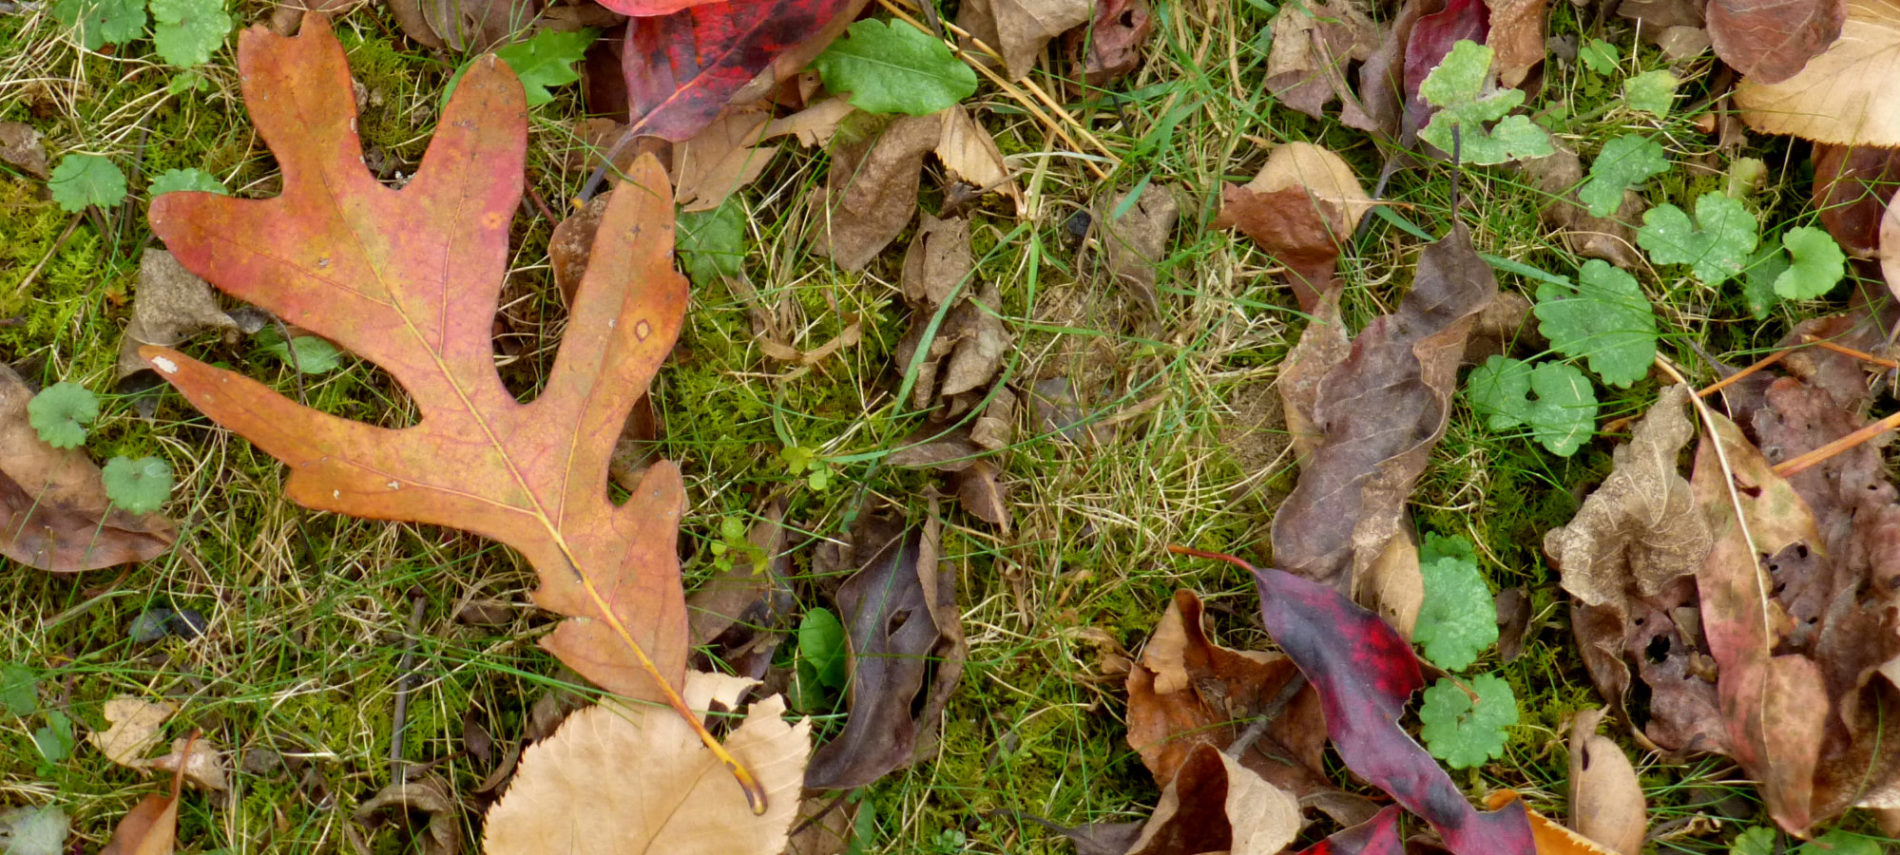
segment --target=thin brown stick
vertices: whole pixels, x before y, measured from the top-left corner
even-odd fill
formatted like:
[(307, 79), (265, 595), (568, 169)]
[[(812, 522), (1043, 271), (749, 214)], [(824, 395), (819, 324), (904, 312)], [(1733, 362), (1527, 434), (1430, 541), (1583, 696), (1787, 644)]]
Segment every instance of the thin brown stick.
[(1824, 339), (1809, 334), (1803, 336), (1803, 342), (1828, 350), (1889, 369), (1900, 369), (1900, 362), (1880, 357)]
[[(1793, 352), (1795, 347), (1774, 352), (1739, 371), (1695, 393), (1698, 398), (1705, 398), (1749, 376), (1775, 364)], [(1607, 423), (1603, 430), (1607, 433), (1614, 433), (1622, 430), (1635, 420), (1638, 416), (1626, 416)]]
[(413, 603), (406, 636), (403, 654), (399, 662), (395, 702), (391, 727), (392, 735), (389, 756), (392, 784), (405, 780), (405, 763), (403, 759), (403, 733), (406, 723), (406, 714), (410, 691), (413, 681), (412, 669), (414, 665), (416, 640), (427, 605), (427, 599), (419, 589), (411, 592)]
[(1853, 432), (1805, 453), (1776, 464), (1772, 471), (1785, 478), (1795, 475), (1869, 440), (1882, 433), (1900, 426), (1900, 411), (1862, 427)]

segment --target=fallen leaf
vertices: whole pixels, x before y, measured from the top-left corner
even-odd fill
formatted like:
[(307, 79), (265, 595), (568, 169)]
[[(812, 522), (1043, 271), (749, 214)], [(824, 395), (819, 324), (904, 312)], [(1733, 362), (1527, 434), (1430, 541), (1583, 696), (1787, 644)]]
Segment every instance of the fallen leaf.
[(1213, 224), (1214, 228), (1239, 228), (1289, 269), (1291, 284), (1302, 311), (1313, 312), (1324, 294), (1335, 286), (1338, 254), (1373, 204), (1349, 166), (1333, 152), (1310, 143), (1290, 142), (1276, 148), (1255, 178), (1242, 187), (1224, 186), (1221, 210)]
[(1007, 388), (996, 388), (992, 400), (971, 424), (970, 440), (979, 446), (992, 451), (999, 450), (1009, 445), (1014, 428), (1017, 402), (1016, 395)]
[(1485, 43), (1496, 51), (1493, 67), (1502, 86), (1515, 87), (1524, 82), (1530, 71), (1545, 58), (1546, 26), (1548, 17), (1546, 0), (1485, 0), (1489, 13), (1490, 30)]
[(1203, 853), (1232, 853), (1236, 855), (1276, 855), (1295, 839), (1302, 826), (1299, 801), (1208, 744), (1197, 744), (1165, 788), (1153, 814), (1126, 855), (1199, 855)]
[(599, 5), (625, 16), (630, 17), (648, 17), (665, 15), (708, 3), (715, 0), (607, 0)]
[[(1091, 0), (970, 0), (959, 7), (957, 26), (1001, 54), (1007, 79), (1017, 81), (1027, 76), (1052, 39), (1089, 21), (1093, 5)], [(972, 47), (967, 36), (963, 41), (967, 50)]]
[(791, 836), (782, 855), (843, 855), (853, 842), (854, 820), (863, 803), (848, 802), (842, 794), (821, 793), (803, 798), (794, 828), (800, 829)]
[(1569, 748), (1569, 784), (1570, 826), (1584, 836), (1621, 855), (1640, 855), (1645, 840), (1647, 808), (1641, 784), (1628, 758), (1614, 741), (1595, 733), (1606, 713), (1601, 709), (1579, 711), (1572, 723)]
[(119, 378), (150, 368), (138, 355), (139, 348), (146, 345), (171, 346), (200, 331), (208, 329), (235, 330), (238, 324), (220, 308), (207, 283), (189, 271), (165, 250), (147, 248), (141, 256), (139, 278), (134, 295), (132, 318), (121, 340), (118, 367)]
[(935, 115), (922, 116), (899, 116), (873, 139), (844, 146), (834, 151), (825, 186), (813, 196), (813, 206), (819, 220), (815, 250), (845, 270), (860, 271), (906, 228), (916, 207), (923, 159), (941, 140), (942, 119)]
[(1159, 783), (1173, 780), (1198, 746), (1226, 750), (1246, 726), (1279, 700), (1283, 705), (1260, 738), (1239, 758), (1242, 764), (1274, 786), (1299, 796), (1333, 789), (1323, 763), (1325, 721), (1318, 696), (1310, 692), (1285, 695), (1299, 681), (1298, 668), (1285, 655), (1228, 649), (1212, 642), (1204, 633), (1202, 602), (1191, 592), (1178, 590), (1136, 663), (1130, 667), (1125, 683), (1128, 695), (1127, 740)]
[[(1602, 847), (1595, 842), (1527, 807), (1525, 811), (1530, 821), (1532, 833), (1538, 855), (1620, 855)], [(1487, 807), (1495, 810), (1514, 803), (1520, 803), (1517, 792), (1507, 789), (1492, 792), (1485, 797), (1484, 802)]]
[(1900, 207), (1890, 203), (1881, 221), (1879, 236), (1882, 273), (1891, 292), (1900, 286), (1900, 257)]
[[(1272, 568), (1250, 568), (1260, 592), (1262, 618), (1268, 632), (1304, 674), (1322, 700), (1327, 733), (1341, 762), (1409, 811), (1431, 823), (1453, 855), (1534, 855), (1530, 826), (1521, 807), (1482, 814), (1474, 810), (1444, 770), (1396, 723), (1409, 697), (1424, 684), (1418, 661), (1409, 644), (1378, 616), (1351, 602), (1332, 587)], [(1455, 227), (1454, 237), (1462, 237), (1462, 227)]]
[[(695, 732), (671, 712), (647, 705), (609, 700), (574, 713), (553, 736), (528, 748), (506, 795), (487, 813), (482, 850), (493, 855), (537, 855), (552, 851), (606, 855), (642, 851), (718, 852), (733, 855), (780, 855), (799, 806), (799, 785), (810, 743), (810, 722), (786, 723), (781, 695), (753, 701), (743, 720), (724, 739), (726, 750), (757, 777), (766, 794), (766, 813), (755, 816), (744, 795), (712, 753), (699, 748)], [(686, 676), (681, 694), (689, 709), (733, 708), (753, 680), (693, 671)]]
[(175, 739), (170, 753), (149, 761), (150, 768), (168, 772), (181, 773), (186, 781), (198, 789), (216, 792), (228, 792), (228, 765), (224, 753), (203, 736), (192, 739)]
[(864, 785), (910, 763), (923, 731), (934, 732), (936, 726), (929, 701), (920, 715), (912, 715), (914, 701), (934, 663), (937, 669), (929, 694), (933, 699), (946, 695), (961, 672), (961, 631), (954, 605), (953, 579), (938, 574), (935, 540), (920, 532), (907, 530), (866, 551), (862, 568), (841, 586), (835, 597), (849, 637), (850, 704), (844, 730), (814, 753), (803, 783), (810, 789), (848, 789)]
[(1735, 89), (1733, 100), (1747, 126), (1761, 133), (1790, 134), (1823, 143), (1859, 146), (1900, 147), (1900, 99), (1891, 98), (1888, 83), (1900, 77), (1900, 0), (1846, 0), (1846, 17), (1838, 39), (1789, 78), (1772, 83), (1746, 78)]
[(944, 303), (972, 276), (975, 265), (968, 219), (960, 217), (939, 219), (928, 212), (919, 211), (920, 221), (904, 258), (900, 279), (900, 286), (907, 301), (914, 305), (933, 310)]
[(1497, 648), (1499, 660), (1508, 663), (1516, 659), (1521, 652), (1530, 619), (1532, 606), (1528, 594), (1523, 587), (1500, 590), (1494, 601), (1498, 616), (1499, 637)]
[(184, 777), (183, 771), (174, 771), (169, 794), (152, 793), (146, 796), (120, 821), (107, 845), (100, 851), (99, 855), (171, 855), (175, 852), (177, 815)]
[(1811, 59), (1829, 47), (1841, 34), (1847, 7), (1845, 0), (1709, 0), (1706, 10), (1707, 30), (1717, 55), (1730, 66), (1756, 83), (1769, 84), (1783, 81), (1799, 72)]
[(1420, 14), (1408, 32), (1403, 54), (1400, 98), (1403, 108), (1401, 127), (1402, 139), (1409, 144), (1419, 130), (1428, 124), (1435, 110), (1418, 94), (1425, 78), (1442, 63), (1458, 41), (1470, 41), (1480, 44), (1487, 44), (1489, 29), (1489, 7), (1481, 0), (1447, 0), (1439, 10)]
[(786, 552), (786, 530), (782, 520), (786, 509), (784, 499), (774, 499), (765, 503), (746, 535), (747, 542), (758, 551), (755, 558), (740, 557), (734, 560), (730, 568), (713, 575), (688, 595), (686, 603), (689, 616), (689, 636), (695, 645), (709, 644), (737, 626), (750, 633), (776, 625), (781, 612), (790, 612), (777, 602), (786, 584), (779, 571), (780, 560)]
[[(450, 794), (447, 785), (436, 775), (428, 774), (414, 780), (397, 779), (354, 810), (353, 819), (371, 834), (385, 822), (407, 828), (412, 814), (421, 814), (428, 818), (423, 833), (416, 842), (416, 850), (423, 855), (457, 855), (461, 850), (461, 806)], [(369, 855), (373, 850), (364, 834), (352, 826), (347, 836), (358, 855)]]
[[(9, 855), (65, 855), (71, 828), (71, 819), (59, 805), (50, 805), (43, 807), (14, 807), (0, 812), (0, 845), (6, 845)], [(1119, 849), (1114, 855), (1122, 855)]]
[(43, 180), (49, 176), (48, 163), (41, 134), (29, 125), (17, 122), (0, 122), (0, 160)]
[(983, 191), (1001, 193), (1013, 202), (1016, 215), (1021, 218), (1026, 212), (1026, 202), (992, 135), (974, 120), (962, 104), (956, 104), (939, 114), (943, 122), (941, 134), (933, 153), (945, 169), (958, 179)]
[(1132, 190), (1118, 195), (1094, 219), (1102, 228), (1103, 263), (1111, 278), (1141, 302), (1151, 315), (1159, 316), (1159, 304), (1156, 290), (1160, 263), (1167, 257), (1167, 247), (1179, 215), (1179, 206), (1174, 187), (1167, 185), (1146, 185), (1140, 189), (1140, 197), (1130, 200)]
[(1400, 837), (1397, 823), (1402, 810), (1394, 804), (1381, 810), (1363, 822), (1343, 830), (1301, 851), (1298, 855), (1403, 855), (1407, 850), (1404, 840)]
[(836, 95), (817, 102), (791, 115), (773, 119), (764, 130), (763, 135), (769, 138), (788, 135), (796, 138), (800, 144), (806, 147), (829, 145), (836, 134), (840, 123), (857, 109), (850, 103), (848, 95)]
[(913, 311), (912, 326), (900, 340), (894, 353), (899, 371), (906, 371), (916, 362), (918, 347), (926, 348), (912, 391), (912, 403), (920, 408), (931, 408), (939, 398), (948, 399), (987, 385), (1000, 367), (1008, 352), (1012, 337), (998, 312), (1001, 302), (999, 290), (994, 283), (983, 283), (975, 294), (951, 307), (927, 345), (924, 340), (936, 312), (920, 308)]
[(712, 121), (759, 75), (777, 69), (775, 63), (790, 55), (804, 58), (780, 77), (788, 77), (825, 46), (821, 42), (813, 50), (808, 41), (829, 42), (855, 14), (844, 14), (862, 6), (861, 0), (734, 0), (698, 4), (671, 14), (629, 19), (622, 53), (633, 136), (650, 135), (677, 142), (691, 138)]
[(1006, 498), (1007, 490), (999, 481), (1000, 472), (989, 459), (977, 459), (967, 468), (954, 474), (951, 480), (960, 505), (973, 516), (998, 527), (1006, 537), (1010, 532), (1012, 515)]
[(847, 325), (835, 336), (816, 347), (805, 351), (768, 339), (760, 339), (761, 351), (768, 357), (778, 361), (795, 363), (801, 367), (815, 366), (844, 348), (856, 346), (862, 338), (861, 320), (856, 315), (847, 315), (844, 319)]
[(676, 201), (685, 211), (705, 211), (715, 209), (733, 193), (751, 184), (770, 164), (778, 149), (761, 145), (770, 116), (766, 111), (754, 109), (733, 109), (725, 112), (689, 139), (677, 142), (673, 147), (671, 174), (675, 183)]
[(959, 472), (969, 468), (986, 450), (974, 442), (967, 428), (944, 429), (927, 426), (902, 440), (885, 459), (889, 465), (908, 468), (930, 468), (949, 473)]
[(1069, 53), (1080, 56), (1076, 62), (1077, 73), (1088, 85), (1099, 87), (1133, 72), (1140, 67), (1144, 47), (1154, 28), (1147, 0), (1094, 0), (1089, 29), (1073, 31), (1065, 37)]
[[(1828, 232), (1849, 255), (1861, 258), (1874, 257), (1881, 247), (1880, 232), (1882, 215), (1900, 184), (1900, 149), (1889, 149), (1815, 144), (1812, 161), (1815, 169), (1812, 202)], [(1890, 274), (1887, 281), (1896, 281)]]
[(145, 756), (159, 743), (161, 726), (178, 708), (168, 701), (149, 701), (133, 697), (119, 697), (106, 701), (102, 713), (110, 725), (106, 730), (89, 733), (88, 740), (113, 763), (134, 768), (146, 768), (150, 765)]
[[(1373, 320), (1354, 340), (1349, 354), (1323, 374), (1311, 412), (1313, 425), (1323, 432), (1295, 487), (1273, 520), (1272, 543), (1275, 560), (1294, 572), (1356, 597), (1365, 573), (1405, 526), (1405, 503), (1445, 427), (1456, 388), (1456, 372), (1471, 325), (1497, 292), (1496, 279), (1472, 247), (1467, 230), (1460, 224), (1421, 254), (1412, 287), (1394, 313)], [(1289, 426), (1300, 402), (1289, 400)]]
[(1268, 53), (1265, 86), (1287, 106), (1316, 118), (1327, 118), (1325, 107), (1337, 98), (1342, 104), (1340, 120), (1352, 128), (1371, 128), (1373, 119), (1366, 115), (1345, 76), (1348, 63), (1366, 61), (1379, 43), (1375, 24), (1352, 3), (1327, 1), (1308, 5), (1283, 5), (1272, 21), (1272, 43)]
[(421, 13), (430, 28), (447, 47), (458, 52), (477, 53), (498, 47), (526, 29), (527, 25), (534, 20), (542, 4), (540, 0), (420, 0)]
[[(240, 39), (239, 60), (252, 117), (286, 171), (283, 197), (239, 201), (210, 194), (168, 193), (151, 204), (151, 224), (185, 266), (228, 291), (386, 367), (412, 398), (421, 419), (407, 429), (378, 428), (317, 413), (247, 378), (161, 348), (141, 353), (199, 409), (291, 466), (286, 495), (309, 508), (458, 527), (512, 544), (543, 574), (536, 604), (569, 617), (540, 642), (555, 655), (611, 692), (674, 702), (686, 659), (686, 619), (674, 545), (683, 498), (677, 467), (662, 462), (649, 467), (630, 500), (616, 507), (601, 484), (627, 414), (672, 346), (686, 303), (686, 282), (671, 267), (674, 213), (665, 177), (653, 158), (643, 158), (606, 207), (587, 271), (575, 296), (558, 362), (538, 399), (523, 405), (499, 382), (492, 359), (492, 321), (507, 262), (509, 226), (520, 196), (527, 116), (521, 88), (498, 60), (479, 59), (461, 79), (417, 176), (399, 193), (388, 192), (362, 165), (343, 50), (325, 24), (313, 17), (294, 40), (254, 27)], [(400, 242), (364, 242), (363, 234), (403, 235)]]
[(1302, 471), (1312, 462), (1315, 453), (1324, 440), (1324, 430), (1317, 411), (1324, 381), (1333, 369), (1348, 357), (1352, 344), (1340, 314), (1339, 289), (1334, 288), (1321, 293), (1318, 304), (1309, 311), (1311, 318), (1282, 365), (1275, 386), (1280, 396), (1290, 444)]
[(81, 448), (57, 449), (43, 441), (30, 423), (27, 406), (34, 393), (13, 370), (0, 364), (0, 555), (45, 571), (68, 573), (148, 560), (167, 552), (176, 536), (171, 521), (155, 513), (135, 515), (109, 505), (98, 468)]

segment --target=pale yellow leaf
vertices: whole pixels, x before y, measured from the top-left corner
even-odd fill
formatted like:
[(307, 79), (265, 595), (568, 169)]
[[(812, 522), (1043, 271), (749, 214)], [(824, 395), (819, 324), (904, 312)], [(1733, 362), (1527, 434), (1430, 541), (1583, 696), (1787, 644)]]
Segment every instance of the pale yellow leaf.
[(162, 701), (149, 701), (132, 697), (119, 697), (107, 701), (102, 712), (110, 725), (106, 730), (88, 734), (88, 740), (111, 761), (120, 765), (136, 768), (147, 768), (145, 757), (160, 740), (160, 730), (163, 724), (176, 710), (176, 705)]
[(1900, 147), (1900, 98), (1895, 95), (1895, 83), (1900, 80), (1900, 0), (1848, 0), (1846, 21), (1837, 40), (1792, 77), (1776, 84), (1761, 84), (1744, 79), (1733, 96), (1745, 122), (1755, 130), (1768, 133), (1789, 134), (1820, 142), (1844, 145)]
[[(783, 699), (777, 695), (752, 703), (747, 717), (725, 738), (725, 748), (759, 780), (767, 796), (767, 812), (754, 816), (739, 785), (678, 715), (663, 707), (608, 701), (573, 714), (552, 737), (528, 749), (505, 796), (487, 815), (484, 849), (490, 855), (541, 855), (552, 851), (574, 855), (664, 852), (674, 855), (777, 855), (784, 850), (798, 807), (809, 743), (809, 722), (785, 723)], [(689, 671), (681, 695), (693, 710), (707, 709), (715, 699), (729, 707), (749, 682), (726, 676)]]

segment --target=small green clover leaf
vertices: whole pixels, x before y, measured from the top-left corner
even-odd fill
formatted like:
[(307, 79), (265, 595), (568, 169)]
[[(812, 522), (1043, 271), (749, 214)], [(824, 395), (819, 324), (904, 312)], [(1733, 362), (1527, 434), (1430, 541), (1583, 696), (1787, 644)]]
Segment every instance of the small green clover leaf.
[(47, 387), (33, 397), (27, 404), (30, 423), (43, 441), (56, 448), (69, 449), (83, 445), (87, 435), (86, 426), (96, 419), (100, 411), (98, 400), (92, 392), (81, 385), (69, 382), (62, 382)]
[(1431, 753), (1454, 768), (1470, 768), (1502, 755), (1506, 740), (1506, 729), (1517, 723), (1519, 715), (1514, 694), (1506, 682), (1492, 674), (1483, 674), (1471, 679), (1469, 686), (1476, 700), (1451, 679), (1442, 678), (1425, 690), (1419, 716), (1423, 725), (1420, 734)]
[(76, 744), (76, 740), (71, 720), (66, 714), (58, 710), (49, 710), (44, 713), (46, 724), (33, 732), (32, 738), (41, 756), (49, 763), (59, 763), (70, 756)]
[(743, 208), (737, 198), (729, 198), (710, 211), (691, 212), (683, 211), (677, 217), (678, 252), (682, 255), (686, 271), (693, 282), (702, 287), (709, 287), (726, 279), (736, 279), (743, 275), (746, 250), (744, 238), (746, 219)]
[(134, 514), (143, 514), (157, 511), (169, 497), (172, 484), (172, 473), (167, 463), (157, 457), (146, 457), (135, 460), (120, 455), (109, 460), (103, 468), (102, 479), (108, 499), (116, 506)]
[(1757, 826), (1746, 829), (1737, 835), (1730, 847), (1730, 855), (1774, 855), (1776, 836), (1776, 830), (1769, 827)]
[(37, 674), (29, 667), (14, 662), (0, 666), (0, 707), (15, 717), (22, 717), (32, 714), (37, 708)]
[[(1587, 377), (1575, 366), (1563, 363), (1545, 363), (1533, 366), (1526, 362), (1495, 355), (1471, 372), (1467, 380), (1467, 394), (1475, 412), (1487, 418), (1490, 429), (1503, 432), (1527, 424), (1534, 438), (1552, 453), (1564, 458), (1573, 455), (1592, 434), (1598, 404)], [(1537, 399), (1528, 399), (1533, 392)]]
[(907, 23), (869, 19), (852, 24), (845, 37), (836, 40), (812, 62), (828, 90), (835, 93), (849, 92), (852, 105), (872, 114), (903, 113), (922, 116), (948, 108), (974, 92), (977, 86), (976, 72), (954, 56), (940, 40)]
[(1603, 39), (1592, 39), (1579, 47), (1578, 54), (1579, 58), (1590, 71), (1599, 75), (1609, 75), (1615, 72), (1620, 58), (1619, 48), (1613, 43)]
[(1637, 242), (1656, 264), (1687, 264), (1696, 278), (1705, 284), (1716, 285), (1740, 273), (1746, 260), (1758, 244), (1758, 222), (1742, 203), (1717, 190), (1700, 195), (1696, 202), (1696, 222), (1692, 224), (1687, 214), (1673, 204), (1660, 205), (1645, 212), (1643, 225), (1637, 232)]
[(51, 8), (52, 15), (62, 26), (74, 29), (80, 42), (87, 50), (96, 51), (108, 43), (119, 44), (135, 39), (143, 33), (146, 21), (145, 3), (141, 0), (59, 0)]
[(1791, 264), (1777, 275), (1772, 286), (1775, 294), (1785, 299), (1814, 299), (1825, 295), (1844, 277), (1846, 270), (1846, 256), (1832, 236), (1823, 229), (1811, 227), (1796, 227), (1785, 232), (1781, 241), (1792, 259)]
[[(1524, 101), (1524, 92), (1507, 88), (1485, 94), (1494, 53), (1493, 49), (1462, 39), (1420, 85), (1420, 96), (1440, 109), (1419, 137), (1447, 153), (1454, 150), (1453, 128), (1457, 129), (1456, 147), (1462, 162), (1480, 165), (1500, 164), (1516, 159), (1546, 156), (1553, 152), (1548, 134), (1523, 115), (1506, 116)], [(1495, 121), (1499, 123), (1487, 132), (1484, 124)]]
[(154, 48), (160, 57), (173, 66), (187, 68), (206, 63), (214, 51), (221, 47), (233, 24), (221, 0), (150, 0), (150, 10), (154, 20), (153, 35)]
[(1476, 564), (1477, 556), (1475, 545), (1467, 538), (1461, 535), (1444, 536), (1433, 532), (1427, 532), (1419, 549), (1419, 558), (1422, 564), (1444, 558), (1451, 558)]
[(1578, 198), (1594, 217), (1608, 217), (1621, 206), (1625, 190), (1667, 170), (1669, 166), (1666, 152), (1660, 144), (1635, 134), (1618, 137), (1606, 144), (1591, 166), (1588, 180), (1578, 189)]
[(1444, 554), (1430, 561), (1421, 560), (1424, 594), (1413, 637), (1430, 661), (1448, 671), (1461, 670), (1471, 665), (1485, 648), (1496, 642), (1498, 637), (1495, 602), (1479, 568), (1472, 560)]
[(190, 168), (186, 169), (170, 169), (153, 178), (148, 187), (149, 194), (155, 197), (165, 193), (187, 191), (208, 192), (226, 196), (230, 195), (228, 189), (215, 177), (200, 169)]
[(1652, 305), (1633, 276), (1601, 260), (1591, 259), (1580, 269), (1580, 285), (1574, 288), (1549, 282), (1540, 283), (1534, 311), (1540, 322), (1539, 329), (1557, 352), (1574, 359), (1584, 359), (1605, 383), (1626, 388), (1646, 376), (1656, 354), (1657, 324)]
[(64, 211), (77, 213), (90, 206), (110, 207), (120, 204), (127, 192), (126, 179), (118, 167), (105, 157), (81, 154), (65, 156), (49, 176), (48, 187), (53, 199)]
[(1633, 76), (1624, 83), (1624, 102), (1632, 109), (1661, 117), (1667, 116), (1673, 103), (1679, 80), (1667, 70), (1654, 70)]

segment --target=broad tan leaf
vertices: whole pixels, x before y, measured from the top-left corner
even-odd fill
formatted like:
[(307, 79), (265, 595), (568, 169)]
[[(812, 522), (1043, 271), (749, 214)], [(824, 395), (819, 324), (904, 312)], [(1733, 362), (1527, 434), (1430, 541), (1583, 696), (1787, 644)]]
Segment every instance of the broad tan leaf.
[(1570, 826), (1580, 834), (1621, 855), (1641, 855), (1647, 829), (1645, 799), (1640, 782), (1629, 759), (1614, 741), (1595, 732), (1606, 713), (1601, 709), (1580, 711), (1572, 722), (1569, 750)]
[(159, 742), (161, 726), (177, 709), (176, 705), (163, 701), (149, 701), (133, 697), (119, 697), (107, 701), (102, 712), (110, 725), (107, 730), (90, 733), (87, 740), (111, 761), (120, 765), (142, 769), (150, 766), (146, 756)]
[(958, 26), (1002, 55), (1007, 79), (1019, 80), (1027, 76), (1052, 39), (1089, 21), (1093, 5), (1092, 0), (969, 0), (960, 7), (957, 20)]
[(1178, 853), (1230, 852), (1234, 855), (1277, 855), (1294, 840), (1302, 826), (1299, 800), (1208, 744), (1196, 744), (1184, 764), (1167, 785), (1153, 815), (1144, 826), (1127, 855), (1174, 855)]
[[(577, 712), (551, 737), (527, 749), (507, 793), (487, 814), (483, 850), (490, 855), (540, 855), (551, 852), (610, 855), (639, 852), (664, 852), (697, 855), (780, 855), (800, 805), (799, 796), (810, 739), (809, 722), (786, 723), (782, 698), (776, 695), (752, 703), (745, 719), (726, 736), (725, 749), (755, 774), (766, 795), (767, 813), (755, 816), (715, 756), (698, 745), (693, 730), (671, 712), (648, 705), (608, 701)], [(751, 680), (689, 671), (681, 694), (691, 709), (732, 708)]]
[(1734, 100), (1744, 120), (1755, 131), (1777, 134), (1790, 134), (1823, 143), (1892, 147), (1900, 147), (1900, 99), (1893, 97), (1893, 82), (1900, 79), (1900, 0), (1848, 0), (1839, 38), (1791, 77), (1773, 84), (1744, 79), (1734, 92)]

